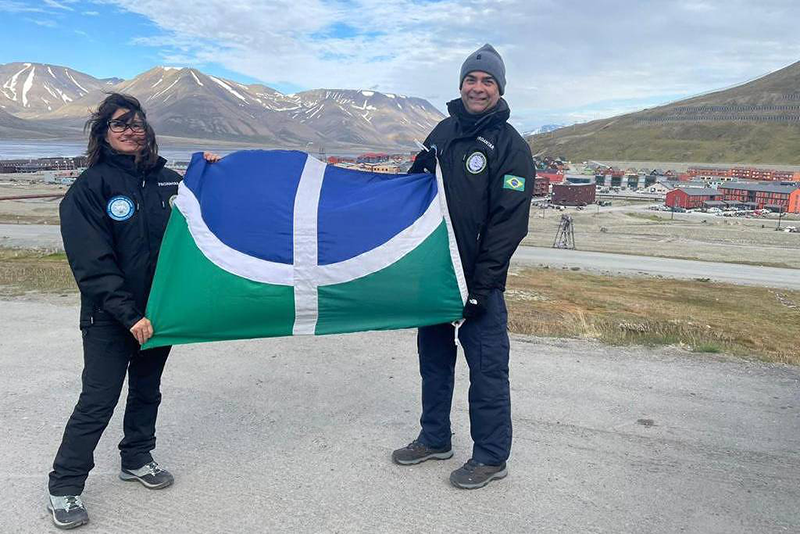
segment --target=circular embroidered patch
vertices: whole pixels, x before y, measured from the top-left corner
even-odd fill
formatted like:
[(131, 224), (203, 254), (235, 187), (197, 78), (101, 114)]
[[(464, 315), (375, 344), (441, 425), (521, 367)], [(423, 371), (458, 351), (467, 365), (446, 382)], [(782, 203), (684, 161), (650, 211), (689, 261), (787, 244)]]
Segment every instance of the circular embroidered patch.
[(124, 221), (129, 219), (133, 216), (135, 209), (134, 203), (128, 196), (119, 195), (111, 198), (108, 202), (106, 211), (109, 217), (117, 221)]
[(178, 195), (173, 195), (169, 198), (168, 202), (171, 209), (172, 208), (176, 199), (177, 199)]
[(486, 158), (484, 154), (478, 151), (476, 151), (469, 156), (466, 161), (466, 168), (470, 173), (474, 174), (478, 174), (486, 168), (487, 162)]

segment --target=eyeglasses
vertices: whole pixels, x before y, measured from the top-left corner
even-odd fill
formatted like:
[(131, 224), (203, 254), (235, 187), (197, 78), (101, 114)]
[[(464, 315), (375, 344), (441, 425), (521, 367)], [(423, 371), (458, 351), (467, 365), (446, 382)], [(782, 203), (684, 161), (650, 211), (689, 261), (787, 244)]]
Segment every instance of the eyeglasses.
[(122, 133), (129, 129), (134, 133), (143, 133), (146, 128), (146, 124), (143, 122), (137, 121), (129, 123), (119, 120), (108, 120), (108, 126), (111, 131), (115, 133)]

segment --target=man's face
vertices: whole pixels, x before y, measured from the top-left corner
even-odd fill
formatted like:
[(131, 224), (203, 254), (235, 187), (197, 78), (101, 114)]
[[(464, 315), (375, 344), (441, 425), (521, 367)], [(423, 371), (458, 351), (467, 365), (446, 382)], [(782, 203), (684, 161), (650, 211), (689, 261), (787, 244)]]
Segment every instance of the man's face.
[(491, 109), (499, 102), (500, 96), (499, 87), (495, 79), (489, 74), (479, 71), (472, 71), (464, 79), (460, 91), (462, 101), (467, 111), (472, 114), (479, 114)]

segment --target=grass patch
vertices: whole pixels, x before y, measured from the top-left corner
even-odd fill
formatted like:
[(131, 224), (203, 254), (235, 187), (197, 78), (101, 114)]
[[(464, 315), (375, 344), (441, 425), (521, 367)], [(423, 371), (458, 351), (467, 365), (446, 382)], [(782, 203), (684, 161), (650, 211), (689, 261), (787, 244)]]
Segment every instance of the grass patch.
[(7, 296), (15, 296), (33, 291), (52, 293), (72, 293), (78, 290), (65, 256), (63, 252), (43, 250), (28, 250), (6, 249), (0, 248), (0, 294)]
[(669, 219), (661, 217), (659, 215), (644, 213), (630, 212), (626, 212), (625, 215), (629, 217), (655, 222), (662, 223), (669, 221)]
[(722, 349), (719, 345), (713, 344), (703, 344), (694, 348), (694, 351), (700, 353), (721, 353)]
[(588, 338), (615, 345), (639, 345), (650, 346), (679, 345), (701, 353), (726, 353), (769, 361), (800, 365), (800, 349), (797, 342), (800, 332), (800, 291), (794, 291), (704, 282), (638, 277), (606, 276), (551, 269), (523, 270), (518, 275), (509, 277), (507, 297), (509, 312), (509, 327), (511, 332), (550, 337)]
[[(606, 276), (552, 269), (529, 269), (510, 277), (506, 294), (509, 311), (509, 327), (512, 332), (547, 337), (588, 338), (614, 345), (640, 345), (649, 346), (680, 345), (699, 353), (726, 353), (770, 361), (800, 365), (800, 291), (792, 291), (704, 282), (638, 277)], [(75, 293), (77, 288), (63, 252), (7, 249), (0, 248), (0, 296), (17, 296), (33, 291), (49, 293)]]
[(713, 163), (717, 162), (732, 163), (800, 165), (800, 152), (796, 150), (800, 143), (800, 124), (792, 123), (733, 121), (640, 123), (636, 116), (627, 116), (600, 120), (560, 129), (550, 133), (533, 136), (527, 139), (534, 152), (553, 156), (562, 155), (573, 161), (599, 160), (604, 161), (697, 162)]

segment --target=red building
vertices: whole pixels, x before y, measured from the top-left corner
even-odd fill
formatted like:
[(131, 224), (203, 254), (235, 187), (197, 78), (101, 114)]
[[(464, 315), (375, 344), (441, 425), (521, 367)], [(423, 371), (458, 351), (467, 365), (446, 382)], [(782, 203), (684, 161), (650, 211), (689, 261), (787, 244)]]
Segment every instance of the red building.
[(666, 194), (665, 205), (673, 208), (680, 207), (686, 209), (691, 209), (702, 208), (705, 201), (718, 201), (722, 200), (723, 194), (716, 189), (710, 188), (695, 188), (687, 187), (685, 188), (680, 188), (670, 191)]
[(550, 187), (550, 182), (548, 178), (542, 176), (537, 172), (534, 178), (534, 182), (533, 197), (543, 197), (548, 195)]
[(327, 159), (327, 163), (331, 165), (336, 165), (342, 163), (354, 163), (355, 159), (350, 157), (330, 156)]
[(800, 172), (765, 169), (761, 169), (750, 167), (738, 167), (725, 169), (712, 167), (691, 167), (686, 171), (691, 177), (718, 178), (731, 178), (743, 180), (772, 181), (800, 181)]
[(781, 211), (793, 213), (800, 213), (800, 184), (747, 183), (743, 182), (731, 182), (719, 185), (719, 191), (723, 193), (723, 200), (727, 202), (734, 202), (746, 205), (754, 209), (769, 209), (773, 211)]
[(357, 163), (378, 163), (386, 161), (390, 159), (390, 155), (386, 153), (366, 153), (357, 157), (356, 160)]
[(750, 168), (734, 168), (730, 171), (732, 177), (744, 180), (775, 181), (783, 181), (792, 180), (795, 174), (791, 171), (781, 171), (764, 169)]
[(596, 186), (594, 183), (584, 184), (576, 184), (565, 183), (561, 184), (552, 184), (552, 204), (570, 206), (583, 206), (594, 203), (596, 198)]
[(731, 175), (731, 169), (711, 167), (691, 167), (685, 172), (692, 178), (700, 177), (709, 178), (729, 178)]
[(548, 169), (548, 171), (537, 171), (536, 176), (547, 180), (549, 185), (550, 184), (560, 183), (564, 181), (564, 174), (559, 172), (547, 172), (551, 170)]

